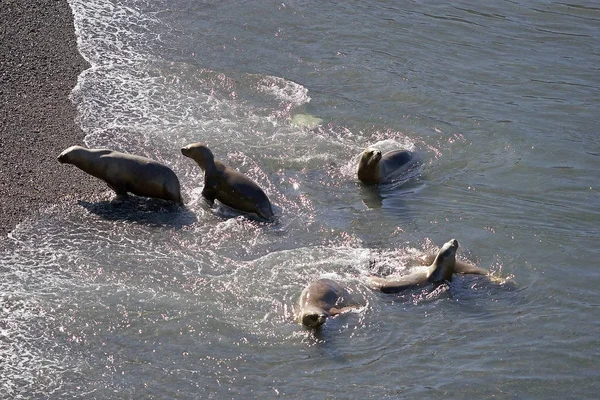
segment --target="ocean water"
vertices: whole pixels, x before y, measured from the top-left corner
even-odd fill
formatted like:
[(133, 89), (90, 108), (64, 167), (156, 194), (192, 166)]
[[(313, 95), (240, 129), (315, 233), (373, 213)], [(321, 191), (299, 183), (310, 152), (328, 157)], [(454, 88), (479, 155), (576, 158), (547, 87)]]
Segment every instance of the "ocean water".
[[(82, 199), (36, 212), (10, 234), (10, 250), (0, 255), (0, 398), (197, 399), (252, 398), (595, 399), (600, 391), (600, 268), (600, 146), (597, 131), (600, 100), (600, 7), (593, 1), (554, 2), (537, 0), (489, 2), (376, 1), (312, 2), (305, 1), (71, 0), (80, 52), (90, 63), (71, 94), (89, 147), (107, 147), (150, 157), (168, 164), (180, 176), (186, 207), (182, 209), (158, 201), (134, 197), (124, 202), (100, 201)], [(204, 141), (218, 157), (261, 184), (274, 204), (278, 223), (259, 224), (222, 208), (211, 210), (201, 203), (202, 171), (179, 152), (182, 145)], [(454, 236), (460, 243), (459, 258), (492, 270), (495, 281), (473, 276), (458, 277), (443, 290), (414, 290), (395, 295), (378, 294), (365, 285), (369, 274), (403, 273), (417, 257), (433, 251)], [(332, 319), (317, 333), (305, 329), (294, 321), (294, 304), (304, 286), (321, 276), (343, 281), (363, 307)], [(389, 150), (401, 147), (416, 151), (420, 161), (399, 180), (375, 189), (361, 186), (354, 175), (359, 154), (370, 144)]]

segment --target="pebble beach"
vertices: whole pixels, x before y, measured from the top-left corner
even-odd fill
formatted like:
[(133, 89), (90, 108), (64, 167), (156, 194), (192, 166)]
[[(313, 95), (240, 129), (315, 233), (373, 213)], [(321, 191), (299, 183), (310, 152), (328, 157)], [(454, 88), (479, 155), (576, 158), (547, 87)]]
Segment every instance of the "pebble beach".
[(6, 2), (0, 17), (0, 95), (0, 235), (3, 241), (15, 226), (37, 210), (60, 202), (94, 198), (104, 191), (102, 183), (88, 176), (75, 168), (69, 168), (57, 162), (56, 157), (63, 149), (78, 144), (82, 146), (84, 135), (76, 123), (76, 110), (69, 98), (70, 92), (77, 83), (77, 76), (90, 65), (78, 53), (71, 9), (66, 0), (20, 0)]

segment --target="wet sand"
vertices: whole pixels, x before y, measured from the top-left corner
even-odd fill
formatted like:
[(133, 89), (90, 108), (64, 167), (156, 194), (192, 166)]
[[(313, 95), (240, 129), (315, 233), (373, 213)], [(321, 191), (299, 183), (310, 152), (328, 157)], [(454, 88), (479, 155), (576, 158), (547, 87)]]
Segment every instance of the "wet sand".
[(4, 4), (0, 16), (0, 119), (0, 243), (6, 240), (8, 234), (16, 225), (42, 208), (64, 201), (92, 200), (107, 190), (106, 186), (100, 181), (85, 174), (74, 167), (59, 164), (55, 158), (61, 151), (70, 146), (83, 143), (84, 135), (75, 122), (76, 110), (69, 98), (70, 92), (76, 84), (78, 75), (89, 66), (77, 51), (72, 12), (66, 0), (21, 0)]

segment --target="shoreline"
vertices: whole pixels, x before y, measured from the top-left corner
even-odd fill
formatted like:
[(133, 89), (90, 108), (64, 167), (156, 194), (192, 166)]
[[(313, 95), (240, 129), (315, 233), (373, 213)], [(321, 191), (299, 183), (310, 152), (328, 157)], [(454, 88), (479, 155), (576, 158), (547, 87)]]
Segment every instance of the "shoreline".
[(63, 150), (73, 145), (83, 145), (84, 133), (75, 122), (76, 108), (69, 98), (80, 73), (90, 66), (78, 52), (72, 11), (67, 0), (23, 0), (8, 3), (0, 14), (0, 36), (10, 39), (0, 42), (0, 137), (0, 244), (8, 239), (7, 234), (23, 221), (42, 208), (65, 201), (88, 200), (96, 198), (106, 190), (100, 181), (75, 168), (67, 168), (59, 164), (56, 158)]

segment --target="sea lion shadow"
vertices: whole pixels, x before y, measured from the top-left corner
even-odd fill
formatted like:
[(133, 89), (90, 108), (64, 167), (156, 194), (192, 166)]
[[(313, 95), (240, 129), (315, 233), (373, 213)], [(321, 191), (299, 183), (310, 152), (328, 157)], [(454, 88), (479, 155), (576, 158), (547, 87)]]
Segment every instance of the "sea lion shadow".
[(369, 208), (374, 209), (383, 207), (383, 202), (388, 198), (394, 198), (395, 208), (403, 208), (403, 198), (417, 191), (421, 185), (416, 182), (421, 173), (421, 159), (416, 155), (415, 158), (406, 165), (389, 175), (384, 182), (374, 185), (367, 185), (360, 182), (360, 193), (363, 200), (363, 204)]
[(89, 212), (109, 221), (125, 221), (134, 222), (151, 226), (170, 226), (179, 229), (185, 226), (194, 224), (197, 220), (196, 215), (190, 210), (185, 207), (165, 200), (132, 196), (118, 197), (109, 201), (101, 201), (93, 203), (81, 200), (77, 203)]
[(378, 188), (375, 186), (367, 186), (361, 185), (360, 192), (363, 203), (366, 207), (371, 209), (382, 208), (383, 204), (384, 197), (380, 194)]
[(328, 357), (331, 360), (340, 364), (347, 364), (348, 360), (347, 353), (341, 349), (347, 342), (345, 337), (341, 339), (339, 336), (341, 328), (342, 329), (340, 325), (344, 325), (344, 321), (337, 319), (344, 316), (343, 315), (339, 315), (333, 318), (328, 318), (328, 321), (323, 325), (317, 328), (302, 327), (309, 333), (309, 339), (312, 343), (312, 346), (319, 351), (319, 355)]
[(400, 188), (401, 185), (396, 183), (391, 183), (387, 184), (382, 184), (379, 186), (363, 186), (360, 188), (360, 192), (363, 204), (370, 209), (378, 209), (384, 207), (384, 201), (387, 200), (392, 202), (394, 208), (404, 209), (407, 208), (405, 201), (405, 197), (415, 192), (414, 188), (410, 187), (410, 185), (405, 185)]

